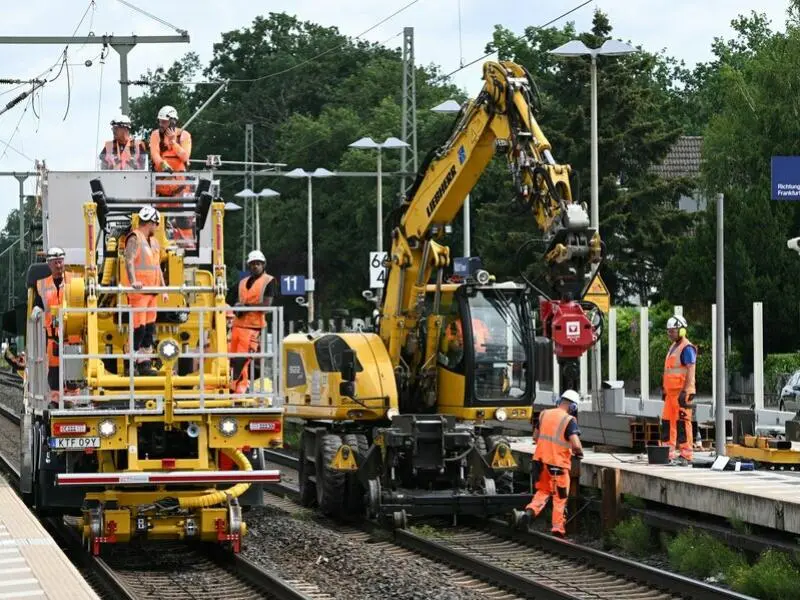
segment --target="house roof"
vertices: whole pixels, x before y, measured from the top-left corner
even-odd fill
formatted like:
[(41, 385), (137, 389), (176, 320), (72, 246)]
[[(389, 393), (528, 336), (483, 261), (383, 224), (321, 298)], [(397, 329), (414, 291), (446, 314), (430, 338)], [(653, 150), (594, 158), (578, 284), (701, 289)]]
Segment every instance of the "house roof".
[(680, 136), (661, 163), (650, 168), (652, 172), (667, 179), (681, 177), (696, 177), (700, 175), (702, 143), (702, 136)]

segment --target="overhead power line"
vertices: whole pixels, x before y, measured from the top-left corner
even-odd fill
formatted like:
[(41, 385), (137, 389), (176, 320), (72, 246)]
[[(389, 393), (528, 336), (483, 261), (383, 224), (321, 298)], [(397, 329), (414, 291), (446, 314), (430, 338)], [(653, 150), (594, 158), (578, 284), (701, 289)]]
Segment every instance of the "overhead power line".
[[(220, 85), (227, 81), (230, 83), (250, 83), (257, 82), (282, 75), (304, 66), (330, 53), (343, 48), (351, 42), (347, 40), (299, 63), (285, 69), (260, 76), (255, 78), (243, 79), (216, 80), (196, 81), (178, 81), (132, 80), (121, 82), (139, 86), (152, 85)], [(367, 29), (357, 35), (352, 39), (359, 39), (390, 20), (420, 1), (421, 0), (412, 0), (394, 12), (371, 26)], [(402, 34), (402, 31), (391, 36), (384, 41), (378, 44), (382, 44)]]
[(122, 4), (166, 26), (172, 29), (181, 35), (188, 35), (188, 30), (182, 29), (150, 13), (126, 0), (117, 0)]
[[(578, 10), (591, 3), (594, 0), (585, 0), (585, 1), (560, 15), (535, 28), (538, 29), (542, 29), (551, 25)], [(489, 57), (498, 50), (494, 50), (468, 63), (462, 65), (458, 68), (443, 77), (447, 78), (476, 63)], [(523, 39), (528, 34), (524, 33), (522, 35), (515, 37), (514, 42)]]

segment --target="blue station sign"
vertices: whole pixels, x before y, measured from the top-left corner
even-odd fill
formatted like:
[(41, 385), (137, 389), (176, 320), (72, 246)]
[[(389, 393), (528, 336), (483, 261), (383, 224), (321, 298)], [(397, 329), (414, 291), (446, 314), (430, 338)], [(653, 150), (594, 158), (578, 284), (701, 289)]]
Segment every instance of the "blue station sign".
[(773, 156), (771, 159), (771, 199), (781, 201), (800, 201), (800, 156)]

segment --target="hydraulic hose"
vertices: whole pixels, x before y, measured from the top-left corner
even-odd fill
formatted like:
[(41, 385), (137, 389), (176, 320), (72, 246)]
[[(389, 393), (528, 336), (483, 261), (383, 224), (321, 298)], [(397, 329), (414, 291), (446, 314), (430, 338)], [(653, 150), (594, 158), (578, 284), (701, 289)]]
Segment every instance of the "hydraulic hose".
[[(248, 490), (251, 484), (249, 483), (239, 483), (226, 490), (219, 490), (202, 496), (192, 497), (183, 497), (179, 498), (179, 504), (181, 509), (204, 508), (219, 504), (229, 499), (236, 498), (240, 496)], [(240, 450), (236, 449), (232, 451), (222, 450), (226, 455), (233, 460), (240, 470), (245, 471), (252, 471), (252, 466), (246, 456)]]

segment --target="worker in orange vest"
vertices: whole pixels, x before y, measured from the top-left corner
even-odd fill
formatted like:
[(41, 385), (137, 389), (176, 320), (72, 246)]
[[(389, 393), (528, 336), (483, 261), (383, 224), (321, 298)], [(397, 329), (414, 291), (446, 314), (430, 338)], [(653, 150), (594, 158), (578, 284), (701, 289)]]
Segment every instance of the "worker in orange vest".
[(59, 357), (59, 330), (56, 312), (58, 307), (62, 306), (66, 291), (72, 281), (72, 273), (66, 271), (64, 266), (65, 252), (61, 247), (52, 247), (47, 252), (46, 259), (50, 272), (49, 276), (36, 282), (36, 293), (34, 301), (34, 315), (37, 310), (43, 311), (43, 317), (47, 341), (48, 373), (47, 379), (51, 394), (51, 401), (57, 403), (60, 384)]
[[(160, 223), (160, 214), (153, 208), (147, 205), (138, 212), (138, 226), (126, 235), (124, 252), (125, 264), (122, 273), (123, 285), (139, 289), (150, 287), (166, 286), (160, 263), (160, 246), (153, 236)], [(158, 313), (154, 310), (133, 312), (133, 353), (151, 354), (154, 348), (155, 324)], [(129, 304), (135, 308), (145, 307), (154, 309), (157, 304), (157, 295), (151, 292), (139, 292), (128, 293)], [(138, 375), (152, 376), (157, 374), (150, 359), (137, 356), (135, 360)], [(168, 299), (168, 295), (164, 292), (161, 297), (165, 303)]]
[[(463, 355), (463, 328), (461, 319), (456, 316), (445, 327), (442, 342), (440, 346), (444, 357), (447, 358), (447, 366), (454, 367), (459, 364)], [(489, 339), (489, 329), (485, 322), (476, 317), (471, 318), (473, 343), (476, 354), (480, 352), (485, 352), (485, 345)]]
[(551, 533), (562, 537), (566, 535), (566, 508), (570, 482), (571, 456), (584, 457), (576, 418), (580, 396), (575, 390), (567, 390), (561, 395), (558, 407), (544, 410), (540, 413), (538, 425), (534, 430), (533, 435), (536, 446), (533, 458), (533, 466), (536, 483), (536, 492), (531, 501), (524, 509), (528, 521), (538, 517), (552, 495), (553, 500), (552, 523)]
[(146, 167), (147, 149), (143, 141), (139, 139), (132, 139), (130, 134), (131, 122), (127, 115), (120, 115), (111, 121), (113, 139), (106, 142), (99, 156), (102, 170), (142, 170)]
[[(151, 161), (155, 171), (161, 173), (187, 172), (192, 149), (192, 138), (190, 132), (177, 127), (178, 114), (175, 108), (171, 106), (163, 106), (157, 116), (159, 127), (151, 132), (149, 143)], [(187, 191), (187, 187), (179, 184), (157, 184), (156, 189), (156, 196), (178, 196)], [(182, 181), (183, 177), (175, 176), (175, 181)]]
[[(277, 295), (277, 283), (274, 277), (265, 272), (266, 258), (260, 250), (254, 250), (247, 256), (247, 264), (251, 275), (242, 279), (238, 284), (236, 307), (247, 306), (270, 306)], [(266, 325), (266, 314), (262, 311), (235, 311), (228, 351), (232, 353), (252, 353), (258, 351), (261, 331)], [(249, 384), (248, 370), (250, 359), (246, 357), (235, 357), (231, 359), (232, 371), (231, 393), (242, 394), (246, 392)]]
[[(693, 401), (695, 394), (695, 377), (697, 354), (697, 349), (686, 337), (688, 324), (684, 317), (676, 315), (667, 320), (667, 334), (672, 343), (666, 355), (662, 385), (662, 397), (663, 403), (661, 429), (661, 444), (670, 447), (669, 459), (677, 464), (685, 466), (691, 464), (693, 457), (693, 431), (692, 427), (693, 409)], [(676, 453), (676, 446), (679, 451), (680, 457)]]

